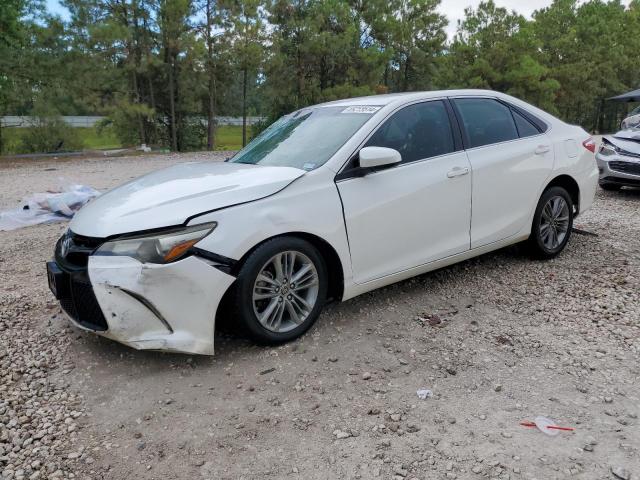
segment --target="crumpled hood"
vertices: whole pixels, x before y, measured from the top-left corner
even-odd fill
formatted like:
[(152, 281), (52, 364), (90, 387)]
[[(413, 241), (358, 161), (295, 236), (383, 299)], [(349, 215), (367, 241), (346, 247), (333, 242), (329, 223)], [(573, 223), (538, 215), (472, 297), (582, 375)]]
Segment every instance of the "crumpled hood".
[(69, 228), (75, 233), (83, 236), (103, 238), (119, 234), (183, 224), (187, 218), (205, 212), (266, 197), (279, 191), (304, 174), (304, 170), (288, 167), (275, 167), (223, 162), (201, 162), (180, 164), (151, 173), (108, 191), (85, 206), (74, 216)]
[(622, 123), (623, 128), (638, 128), (640, 125), (640, 114), (635, 114), (637, 115), (633, 115), (626, 117), (623, 121), (623, 125)]
[(613, 135), (605, 136), (604, 139), (621, 149), (634, 154), (640, 154), (640, 129), (629, 129), (627, 130), (623, 130)]

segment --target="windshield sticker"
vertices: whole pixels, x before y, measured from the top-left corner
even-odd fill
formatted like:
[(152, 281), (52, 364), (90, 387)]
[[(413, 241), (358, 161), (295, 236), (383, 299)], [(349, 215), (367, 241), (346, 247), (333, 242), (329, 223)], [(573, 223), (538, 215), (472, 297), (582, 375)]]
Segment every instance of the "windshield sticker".
[(314, 169), (316, 165), (315, 163), (306, 163), (303, 165), (303, 169), (309, 171)]
[(372, 114), (378, 111), (381, 107), (377, 106), (351, 106), (346, 108), (340, 113), (346, 114), (344, 113)]

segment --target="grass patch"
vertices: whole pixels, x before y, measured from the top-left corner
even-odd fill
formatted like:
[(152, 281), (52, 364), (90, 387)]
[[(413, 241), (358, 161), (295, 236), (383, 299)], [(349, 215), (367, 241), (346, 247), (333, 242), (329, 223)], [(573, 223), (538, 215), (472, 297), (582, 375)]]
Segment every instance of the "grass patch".
[[(242, 147), (242, 126), (237, 126), (223, 125), (217, 127), (215, 141), (217, 150), (240, 150)], [(251, 139), (251, 127), (247, 126), (247, 138)]]
[(115, 132), (110, 128), (103, 128), (99, 134), (95, 128), (79, 128), (75, 130), (81, 130), (80, 135), (83, 142), (83, 149), (114, 149), (121, 148), (122, 144), (115, 134)]
[[(82, 144), (82, 148), (86, 150), (103, 149), (113, 149), (122, 147), (121, 143), (116, 136), (112, 129), (106, 128), (99, 133), (92, 127), (80, 127), (73, 130), (79, 137)], [(18, 128), (6, 127), (2, 129), (2, 136), (3, 148), (2, 153), (6, 155), (24, 153), (21, 148), (22, 139), (29, 133), (30, 128)]]
[[(74, 129), (81, 141), (84, 150), (97, 150), (122, 148), (123, 146), (112, 128), (103, 128), (99, 133), (94, 127), (82, 127)], [(216, 128), (216, 150), (240, 150), (242, 147), (242, 127), (223, 125)], [(28, 134), (30, 128), (8, 128), (2, 128), (3, 155), (8, 155), (22, 153), (21, 148), (21, 142), (23, 137)], [(247, 132), (247, 138), (251, 139), (251, 129), (248, 125)], [(206, 137), (203, 142), (206, 144)]]

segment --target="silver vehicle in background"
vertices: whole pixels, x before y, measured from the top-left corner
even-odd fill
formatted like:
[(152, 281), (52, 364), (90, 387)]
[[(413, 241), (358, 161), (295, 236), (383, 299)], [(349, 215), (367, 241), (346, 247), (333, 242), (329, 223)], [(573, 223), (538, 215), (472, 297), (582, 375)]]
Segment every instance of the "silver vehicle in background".
[(618, 190), (624, 186), (631, 186), (640, 187), (640, 125), (639, 127), (623, 130), (613, 135), (604, 136), (600, 147), (596, 155), (596, 159), (599, 170), (599, 185), (606, 190)]
[(621, 130), (625, 130), (633, 128), (640, 128), (640, 105), (633, 110), (629, 114), (621, 123)]

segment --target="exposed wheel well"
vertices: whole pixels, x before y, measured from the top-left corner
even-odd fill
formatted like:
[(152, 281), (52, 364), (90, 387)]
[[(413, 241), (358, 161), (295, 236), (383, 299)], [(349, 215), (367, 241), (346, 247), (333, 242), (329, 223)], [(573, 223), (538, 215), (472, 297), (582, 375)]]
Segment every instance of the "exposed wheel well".
[(325, 261), (329, 276), (328, 281), (329, 285), (327, 298), (333, 300), (341, 300), (343, 295), (344, 287), (344, 282), (343, 267), (336, 251), (330, 244), (323, 239), (315, 235), (303, 232), (289, 232), (268, 238), (253, 247), (239, 260), (235, 270), (237, 271), (239, 267), (251, 253), (263, 243), (274, 238), (286, 236), (300, 238), (307, 241), (317, 248)]
[(574, 205), (575, 211), (575, 215), (579, 214), (580, 206), (580, 192), (578, 184), (571, 176), (562, 174), (556, 177), (546, 186), (545, 191), (551, 187), (558, 186), (564, 188), (569, 194), (571, 198)]
[[(326, 262), (329, 276), (327, 298), (330, 300), (341, 301), (344, 290), (344, 278), (342, 265), (338, 255), (334, 248), (327, 242), (321, 238), (315, 235), (303, 232), (289, 232), (265, 239), (250, 249), (236, 264), (231, 273), (236, 275), (241, 266), (249, 255), (257, 248), (265, 242), (274, 238), (286, 236), (290, 236), (304, 239), (316, 247)], [(235, 287), (235, 281), (227, 290), (223, 296), (216, 312), (216, 330), (221, 327), (224, 330), (235, 330), (235, 326), (231, 317), (233, 309), (231, 303), (232, 292)]]

